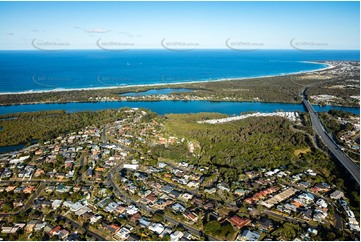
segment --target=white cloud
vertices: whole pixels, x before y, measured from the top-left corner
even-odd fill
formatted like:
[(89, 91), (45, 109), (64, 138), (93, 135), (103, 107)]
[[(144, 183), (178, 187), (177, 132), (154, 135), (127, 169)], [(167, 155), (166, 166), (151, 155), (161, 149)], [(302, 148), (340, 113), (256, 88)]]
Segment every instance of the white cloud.
[(88, 33), (105, 33), (110, 32), (110, 30), (102, 28), (95, 28), (91, 29), (86, 29), (85, 31)]

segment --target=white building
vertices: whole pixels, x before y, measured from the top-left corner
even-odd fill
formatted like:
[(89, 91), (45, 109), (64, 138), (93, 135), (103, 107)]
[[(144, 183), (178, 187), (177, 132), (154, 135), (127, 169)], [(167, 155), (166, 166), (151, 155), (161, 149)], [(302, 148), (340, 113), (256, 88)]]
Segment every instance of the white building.
[(130, 230), (124, 227), (122, 227), (116, 234), (115, 236), (121, 240), (126, 240), (130, 235)]
[(128, 169), (137, 170), (138, 169), (138, 165), (130, 164), (124, 164), (123, 168)]
[(150, 230), (158, 234), (158, 235), (162, 233), (164, 229), (164, 226), (160, 223), (153, 223), (147, 228)]
[(172, 208), (174, 211), (179, 212), (184, 212), (185, 211), (185, 207), (178, 203), (177, 203), (173, 205)]
[(51, 205), (54, 210), (55, 210), (61, 206), (62, 202), (62, 200), (55, 200), (51, 203), (53, 204)]
[(172, 241), (178, 241), (183, 237), (184, 233), (180, 231), (176, 231), (170, 235), (171, 242)]
[(318, 199), (316, 203), (319, 207), (323, 208), (327, 208), (328, 205), (325, 200), (321, 199)]
[(344, 193), (338, 190), (334, 191), (331, 195), (330, 193), (330, 198), (333, 199), (335, 199), (336, 200), (341, 198), (344, 197)]
[(128, 215), (133, 215), (137, 213), (138, 213), (139, 209), (135, 206), (133, 205), (131, 205), (127, 207), (126, 212)]

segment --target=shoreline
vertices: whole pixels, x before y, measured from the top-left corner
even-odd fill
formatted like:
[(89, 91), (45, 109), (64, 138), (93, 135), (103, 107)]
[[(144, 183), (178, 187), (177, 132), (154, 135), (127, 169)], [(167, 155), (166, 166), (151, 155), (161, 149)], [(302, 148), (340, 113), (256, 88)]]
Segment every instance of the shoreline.
[(75, 88), (63, 89), (61, 88), (49, 90), (30, 91), (12, 92), (0, 92), (0, 95), (18, 95), (31, 94), (52, 93), (61, 92), (84, 91), (102, 90), (115, 89), (133, 88), (142, 87), (150, 87), (169, 86), (184, 85), (188, 84), (207, 83), (214, 82), (233, 81), (237, 81), (253, 79), (264, 78), (283, 76), (311, 73), (322, 71), (334, 68), (335, 66), (325, 63), (313, 61), (299, 61), (304, 63), (321, 64), (328, 66), (318, 69), (314, 70), (307, 70), (301, 71), (282, 74), (258, 76), (256, 77), (249, 77), (227, 78), (221, 78), (214, 80), (202, 80), (186, 82), (164, 83), (145, 84), (133, 85), (114, 86), (104, 87)]
[[(2, 107), (6, 107), (26, 105), (36, 105), (40, 104), (49, 105), (55, 104), (64, 105), (74, 103), (78, 104), (85, 103), (112, 103), (116, 102), (133, 103), (143, 102), (147, 103), (154, 102), (208, 102), (213, 103), (211, 102), (217, 103), (221, 102), (228, 103), (248, 103), (271, 104), (286, 104), (295, 105), (302, 104), (302, 102), (293, 102), (271, 101), (258, 101), (246, 100), (242, 101), (226, 100), (186, 100), (181, 99), (179, 100), (125, 100), (103, 101), (77, 101), (55, 102), (42, 102), (24, 103), (5, 105), (1, 105), (0, 103), (0, 108)], [(360, 106), (348, 106), (333, 104), (322, 105), (320, 104), (313, 104), (311, 103), (312, 106), (327, 107), (334, 107), (355, 109), (360, 109)], [(37, 111), (28, 111), (31, 112), (39, 112)], [(0, 114), (0, 116), (3, 115), (5, 114)]]

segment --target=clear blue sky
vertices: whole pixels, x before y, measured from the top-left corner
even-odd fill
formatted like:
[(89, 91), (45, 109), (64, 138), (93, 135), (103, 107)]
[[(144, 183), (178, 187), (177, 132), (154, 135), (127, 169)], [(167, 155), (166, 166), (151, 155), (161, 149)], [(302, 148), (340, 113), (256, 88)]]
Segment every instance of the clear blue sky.
[(161, 48), (161, 40), (165, 38), (169, 41), (178, 41), (198, 44), (198, 48), (226, 48), (225, 42), (229, 37), (233, 41), (256, 43), (264, 49), (290, 49), (290, 41), (294, 38), (298, 41), (325, 43), (324, 49), (359, 49), (360, 35), (360, 2), (0, 2), (0, 49), (33, 49), (31, 42), (35, 39), (45, 41), (55, 41), (68, 44), (67, 48), (76, 49), (97, 49), (96, 40), (109, 41), (120, 41), (126, 43), (133, 43), (135, 48)]

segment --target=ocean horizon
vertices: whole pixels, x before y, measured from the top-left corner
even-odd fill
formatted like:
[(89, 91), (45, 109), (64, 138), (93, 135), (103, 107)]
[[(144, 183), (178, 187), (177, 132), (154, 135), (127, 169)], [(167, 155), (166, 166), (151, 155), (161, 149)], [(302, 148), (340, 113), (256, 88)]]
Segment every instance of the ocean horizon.
[(0, 73), (2, 77), (0, 81), (0, 93), (39, 92), (44, 91), (105, 88), (144, 85), (161, 85), (191, 82), (214, 81), (227, 79), (250, 78), (283, 75), (318, 70), (328, 66), (324, 63), (313, 63), (319, 61), (360, 61), (359, 50), (328, 50), (310, 51), (288, 50), (256, 50), (250, 51), (218, 50), (199, 50), (179, 51), (157, 50), (138, 50), (116, 51), (92, 50), (76, 50), (54, 51), (24, 50), (0, 51)]

